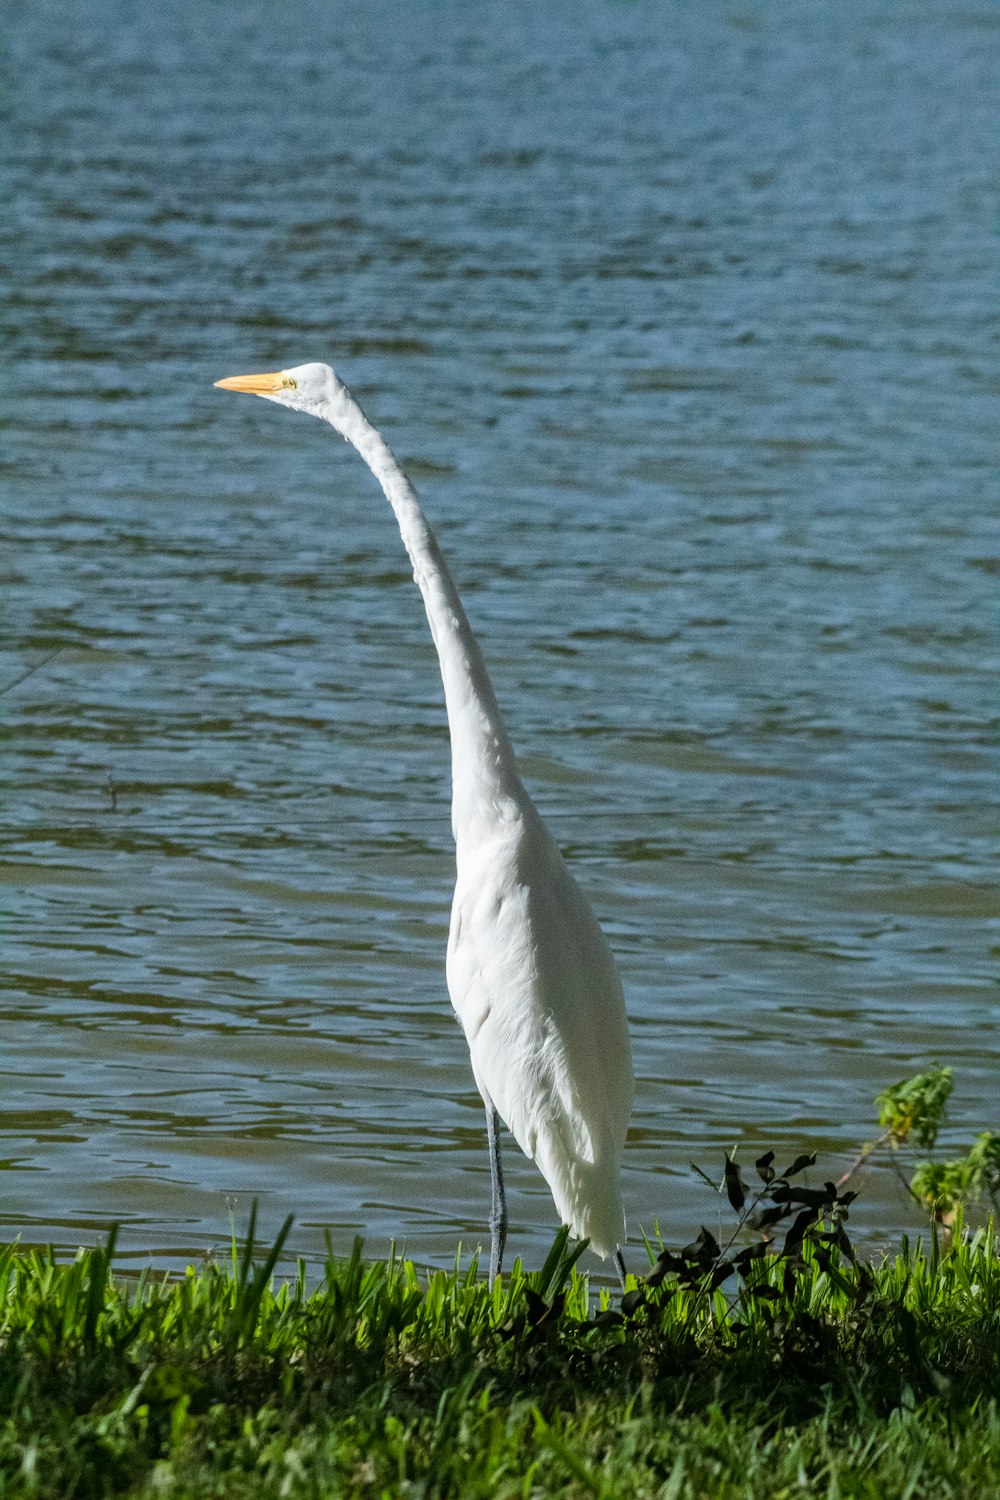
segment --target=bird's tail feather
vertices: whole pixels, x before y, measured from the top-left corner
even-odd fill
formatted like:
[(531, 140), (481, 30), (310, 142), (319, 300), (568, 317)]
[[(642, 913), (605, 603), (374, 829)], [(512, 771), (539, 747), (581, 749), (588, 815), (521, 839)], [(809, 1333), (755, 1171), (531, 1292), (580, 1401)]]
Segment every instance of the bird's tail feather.
[(558, 1138), (537, 1142), (536, 1163), (548, 1183), (558, 1212), (575, 1237), (589, 1239), (592, 1248), (605, 1259), (612, 1256), (625, 1238), (625, 1220), (619, 1185), (619, 1163), (615, 1161), (588, 1162), (566, 1151)]

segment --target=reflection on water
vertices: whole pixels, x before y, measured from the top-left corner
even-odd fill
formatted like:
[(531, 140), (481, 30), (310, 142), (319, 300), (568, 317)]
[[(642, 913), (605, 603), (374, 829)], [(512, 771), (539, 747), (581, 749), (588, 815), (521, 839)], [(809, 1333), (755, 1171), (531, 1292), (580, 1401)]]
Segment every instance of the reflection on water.
[[(9, 332), (12, 420), (2, 444), (6, 839), (0, 1221), (28, 1237), (76, 1244), (121, 1219), (124, 1252), (164, 1261), (220, 1243), (256, 1193), (266, 1226), (296, 1213), (295, 1249), (400, 1239), (418, 1259), (442, 1262), (483, 1237), (488, 1181), (480, 1107), (442, 977), (452, 867), (445, 724), (433, 650), (391, 517), (361, 463), (319, 425), (211, 391), (219, 375), (322, 358), (336, 362), (412, 473), (454, 567), (534, 791), (606, 925), (626, 979), (639, 1088), (625, 1182), (630, 1222), (679, 1236), (716, 1211), (688, 1170), (734, 1145), (819, 1150), (833, 1170), (871, 1130), (873, 1095), (934, 1057), (957, 1068), (953, 1142), (997, 1121), (996, 907), (991, 869), (998, 550), (987, 503), (994, 428), (992, 164), (998, 127), (992, 12), (913, 4), (739, 14), (719, 8), (546, 6), (511, 28), (506, 8), (374, 4), (349, 18), (318, 2), (273, 12), (100, 0), (67, 33), (54, 3), (13, 6), (6, 58)], [(539, 1256), (554, 1227), (549, 1195), (531, 1167), (508, 1153), (515, 1249)], [(874, 1237), (908, 1216), (895, 1185), (873, 1174), (858, 1227)]]

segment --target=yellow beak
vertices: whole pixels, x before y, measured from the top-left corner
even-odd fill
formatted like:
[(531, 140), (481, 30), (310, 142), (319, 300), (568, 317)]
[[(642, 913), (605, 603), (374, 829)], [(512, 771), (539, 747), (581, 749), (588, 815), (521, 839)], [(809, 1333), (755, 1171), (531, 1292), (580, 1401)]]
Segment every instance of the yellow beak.
[(255, 374), (225, 378), (214, 383), (215, 387), (241, 392), (263, 395), (273, 394), (283, 389), (287, 383), (284, 372)]

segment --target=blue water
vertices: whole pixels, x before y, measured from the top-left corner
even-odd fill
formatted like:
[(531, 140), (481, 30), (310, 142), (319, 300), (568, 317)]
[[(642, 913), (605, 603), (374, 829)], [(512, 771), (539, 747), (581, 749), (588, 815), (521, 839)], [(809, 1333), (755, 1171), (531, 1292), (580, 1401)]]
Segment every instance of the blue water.
[[(639, 1085), (624, 1181), (629, 1222), (679, 1239), (718, 1209), (688, 1163), (715, 1169), (725, 1149), (818, 1149), (824, 1177), (842, 1169), (875, 1128), (874, 1095), (935, 1059), (957, 1070), (946, 1150), (999, 1123), (996, 856), (996, 245), (1000, 13), (994, 4), (717, 5), (631, 3), (282, 5), (95, 0), (75, 9), (39, 0), (9, 4), (3, 50), (2, 258), (8, 423), (2, 441), (4, 920), (0, 1048), (0, 1223), (30, 1240), (88, 1241), (121, 1219), (123, 1253), (165, 1264), (220, 1244), (259, 1194), (264, 1231), (295, 1212), (294, 1249), (400, 1242), (419, 1260), (442, 1264), (483, 1237), (489, 1181), (479, 1104), (442, 975), (452, 861), (446, 728), (433, 648), (390, 514), (362, 463), (318, 423), (211, 389), (218, 377), (324, 359), (336, 365), (409, 470), (453, 567), (533, 790), (605, 925), (625, 978)], [(540, 1258), (555, 1226), (545, 1184), (508, 1150), (513, 1249)], [(886, 1168), (868, 1173), (856, 1222), (874, 1244), (915, 1220)]]

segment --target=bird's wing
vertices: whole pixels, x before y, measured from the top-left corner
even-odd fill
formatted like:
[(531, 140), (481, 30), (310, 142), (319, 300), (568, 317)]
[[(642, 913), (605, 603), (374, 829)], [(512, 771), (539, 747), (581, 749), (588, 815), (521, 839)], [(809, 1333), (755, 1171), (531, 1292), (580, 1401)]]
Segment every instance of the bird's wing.
[(448, 954), (449, 991), (467, 1038), (477, 1083), (492, 1102), (526, 1154), (538, 1163), (564, 1220), (610, 1254), (622, 1233), (618, 1170), (631, 1107), (633, 1085), (622, 991), (614, 962), (594, 915), (541, 823), (532, 818), (509, 835), (479, 846), (470, 862), (460, 860)]

